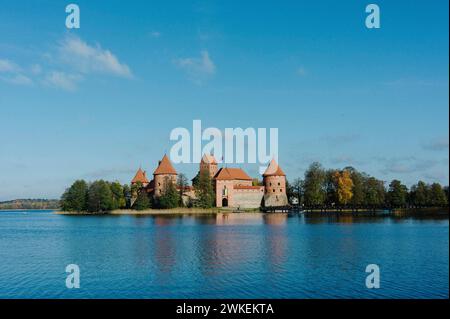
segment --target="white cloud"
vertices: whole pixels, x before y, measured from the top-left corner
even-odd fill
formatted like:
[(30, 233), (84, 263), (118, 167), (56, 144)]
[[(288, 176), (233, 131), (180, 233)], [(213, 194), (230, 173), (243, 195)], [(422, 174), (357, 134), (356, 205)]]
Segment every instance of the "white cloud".
[(77, 83), (83, 78), (79, 75), (75, 74), (70, 74), (62, 72), (57, 71), (53, 71), (48, 74), (47, 75), (44, 80), (44, 83), (52, 87), (60, 88), (68, 91), (72, 91), (76, 90), (77, 86)]
[(22, 85), (31, 85), (33, 82), (30, 78), (22, 74), (17, 74), (7, 79), (7, 81), (13, 84)]
[(211, 59), (207, 50), (202, 50), (198, 59), (193, 57), (176, 59), (174, 62), (179, 68), (183, 69), (194, 82), (200, 84), (210, 76), (214, 75), (216, 71), (216, 67), (214, 63)]
[(0, 80), (11, 84), (20, 85), (31, 85), (33, 82), (28, 76), (24, 75), (20, 67), (15, 63), (9, 60), (5, 59), (0, 59)]
[(49, 52), (41, 53), (42, 56), (46, 57), (47, 61), (44, 60), (42, 64), (35, 63), (28, 66), (21, 66), (10, 60), (0, 58), (0, 80), (11, 84), (20, 85), (30, 85), (34, 83), (39, 83), (51, 87), (63, 89), (67, 91), (74, 91), (77, 87), (78, 83), (85, 78), (87, 74), (95, 73), (102, 74), (108, 74), (128, 78), (132, 78), (132, 73), (129, 67), (125, 64), (120, 62), (116, 56), (108, 50), (104, 50), (99, 45), (95, 46), (91, 46), (79, 38), (74, 36), (68, 36), (61, 41), (58, 46), (56, 52)]
[(0, 59), (0, 73), (9, 73), (18, 72), (20, 69), (15, 63), (9, 60), (5, 59)]
[(31, 66), (31, 73), (37, 75), (42, 73), (42, 68), (39, 64), (35, 64)]
[(125, 64), (120, 62), (118, 58), (110, 51), (101, 48), (100, 45), (92, 46), (75, 36), (67, 36), (61, 43), (59, 49), (60, 58), (64, 63), (73, 67), (78, 71), (82, 73), (105, 73), (128, 78), (132, 77), (132, 73), (129, 67)]

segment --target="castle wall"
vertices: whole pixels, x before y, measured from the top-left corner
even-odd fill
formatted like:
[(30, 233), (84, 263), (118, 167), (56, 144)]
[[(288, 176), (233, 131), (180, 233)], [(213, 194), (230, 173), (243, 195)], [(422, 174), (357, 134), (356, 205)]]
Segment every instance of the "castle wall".
[(287, 196), (286, 194), (275, 194), (277, 195), (271, 194), (269, 194), (264, 196), (264, 206), (267, 207), (277, 207), (286, 206), (288, 205), (288, 201)]
[(216, 206), (219, 207), (223, 207), (222, 202), (223, 204), (223, 198), (227, 198), (229, 208), (230, 207), (234, 207), (232, 206), (233, 200), (233, 189), (234, 181), (232, 180), (217, 180), (215, 190), (216, 188)]
[(244, 209), (258, 208), (261, 207), (262, 202), (264, 194), (264, 188), (262, 187), (259, 189), (243, 190), (239, 189), (234, 191), (233, 198), (233, 207)]

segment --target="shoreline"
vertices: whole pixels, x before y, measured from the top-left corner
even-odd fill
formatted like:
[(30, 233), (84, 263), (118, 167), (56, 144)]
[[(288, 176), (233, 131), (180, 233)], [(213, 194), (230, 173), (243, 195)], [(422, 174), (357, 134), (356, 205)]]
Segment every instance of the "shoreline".
[[(161, 215), (212, 215), (222, 213), (231, 213), (235, 214), (248, 213), (252, 213), (273, 214), (278, 212), (265, 212), (257, 209), (249, 210), (241, 210), (218, 208), (203, 209), (201, 208), (177, 208), (173, 209), (149, 209), (140, 211), (129, 209), (120, 209), (111, 211), (99, 212), (80, 212), (53, 210), (55, 215), (88, 216), (93, 216), (108, 215), (112, 216), (129, 215), (138, 216)], [(322, 216), (331, 215), (336, 215), (360, 217), (371, 216), (392, 216), (396, 217), (421, 216), (449, 216), (449, 210), (448, 206), (443, 208), (421, 208), (399, 209), (389, 210), (385, 209), (375, 210), (363, 210), (361, 209), (356, 211), (348, 210), (313, 210), (282, 212), (286, 214), (301, 214)]]
[(55, 211), (54, 214), (61, 215), (78, 215), (82, 216), (91, 215), (133, 215), (137, 216), (154, 215), (210, 215), (220, 213), (232, 213), (232, 210), (214, 209), (188, 208), (176, 208), (174, 209), (149, 209), (140, 211), (129, 209), (122, 209), (110, 211), (102, 212), (73, 212)]

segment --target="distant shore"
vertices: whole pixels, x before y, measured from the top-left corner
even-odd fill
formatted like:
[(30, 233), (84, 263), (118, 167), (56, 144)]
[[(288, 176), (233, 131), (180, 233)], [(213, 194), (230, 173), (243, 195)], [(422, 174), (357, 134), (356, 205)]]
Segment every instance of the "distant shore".
[(59, 211), (59, 209), (57, 208), (38, 208), (40, 209), (34, 208), (24, 208), (16, 209), (2, 208), (1, 207), (0, 212), (5, 211)]

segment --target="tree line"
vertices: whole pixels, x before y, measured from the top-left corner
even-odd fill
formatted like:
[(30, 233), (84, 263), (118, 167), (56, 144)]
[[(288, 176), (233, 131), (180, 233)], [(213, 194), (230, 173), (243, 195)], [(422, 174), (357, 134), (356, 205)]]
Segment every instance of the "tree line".
[[(444, 207), (448, 205), (449, 199), (449, 186), (443, 187), (438, 183), (427, 184), (421, 180), (409, 189), (397, 179), (392, 180), (386, 187), (385, 182), (358, 170), (352, 167), (347, 167), (341, 170), (323, 168), (320, 163), (314, 162), (308, 167), (303, 179), (298, 178), (287, 184), (287, 195), (293, 204), (292, 199), (296, 198), (300, 207), (323, 209), (331, 208), (360, 209)], [(179, 207), (191, 207), (210, 208), (215, 206), (215, 195), (211, 178), (208, 172), (204, 171), (196, 176), (193, 180), (195, 199), (187, 199), (182, 195), (188, 188), (188, 180), (184, 174), (179, 174), (175, 183), (167, 179), (161, 196), (155, 198), (141, 184), (127, 185), (122, 185), (118, 182), (109, 182), (100, 180), (89, 183), (83, 180), (76, 180), (62, 195), (60, 203), (62, 210), (67, 211), (104, 212), (119, 209), (130, 209), (143, 210), (151, 208), (160, 209), (169, 209)]]
[(214, 206), (215, 195), (209, 173), (205, 172), (198, 175), (194, 182), (196, 199), (192, 200), (183, 200), (183, 194), (188, 188), (188, 180), (184, 174), (179, 174), (175, 184), (169, 178), (165, 181), (163, 190), (161, 196), (156, 197), (152, 196), (142, 184), (137, 183), (130, 186), (126, 184), (122, 185), (118, 182), (111, 182), (99, 180), (89, 183), (83, 180), (76, 180), (63, 194), (60, 201), (62, 211), (89, 212), (105, 212), (117, 209), (128, 209), (143, 210), (152, 208), (159, 209), (170, 209), (180, 207), (191, 207), (210, 208)]
[(287, 194), (290, 199), (296, 198), (299, 205), (308, 208), (343, 208), (358, 209), (362, 208), (371, 209), (387, 208), (428, 207), (444, 207), (448, 205), (448, 197), (449, 195), (448, 186), (443, 187), (438, 183), (427, 184), (421, 180), (409, 189), (397, 179), (392, 180), (386, 187), (385, 182), (367, 174), (359, 171), (352, 167), (347, 167), (342, 170), (330, 169), (325, 169), (319, 162), (315, 162), (310, 165), (305, 174), (303, 179), (298, 178), (287, 185)]

